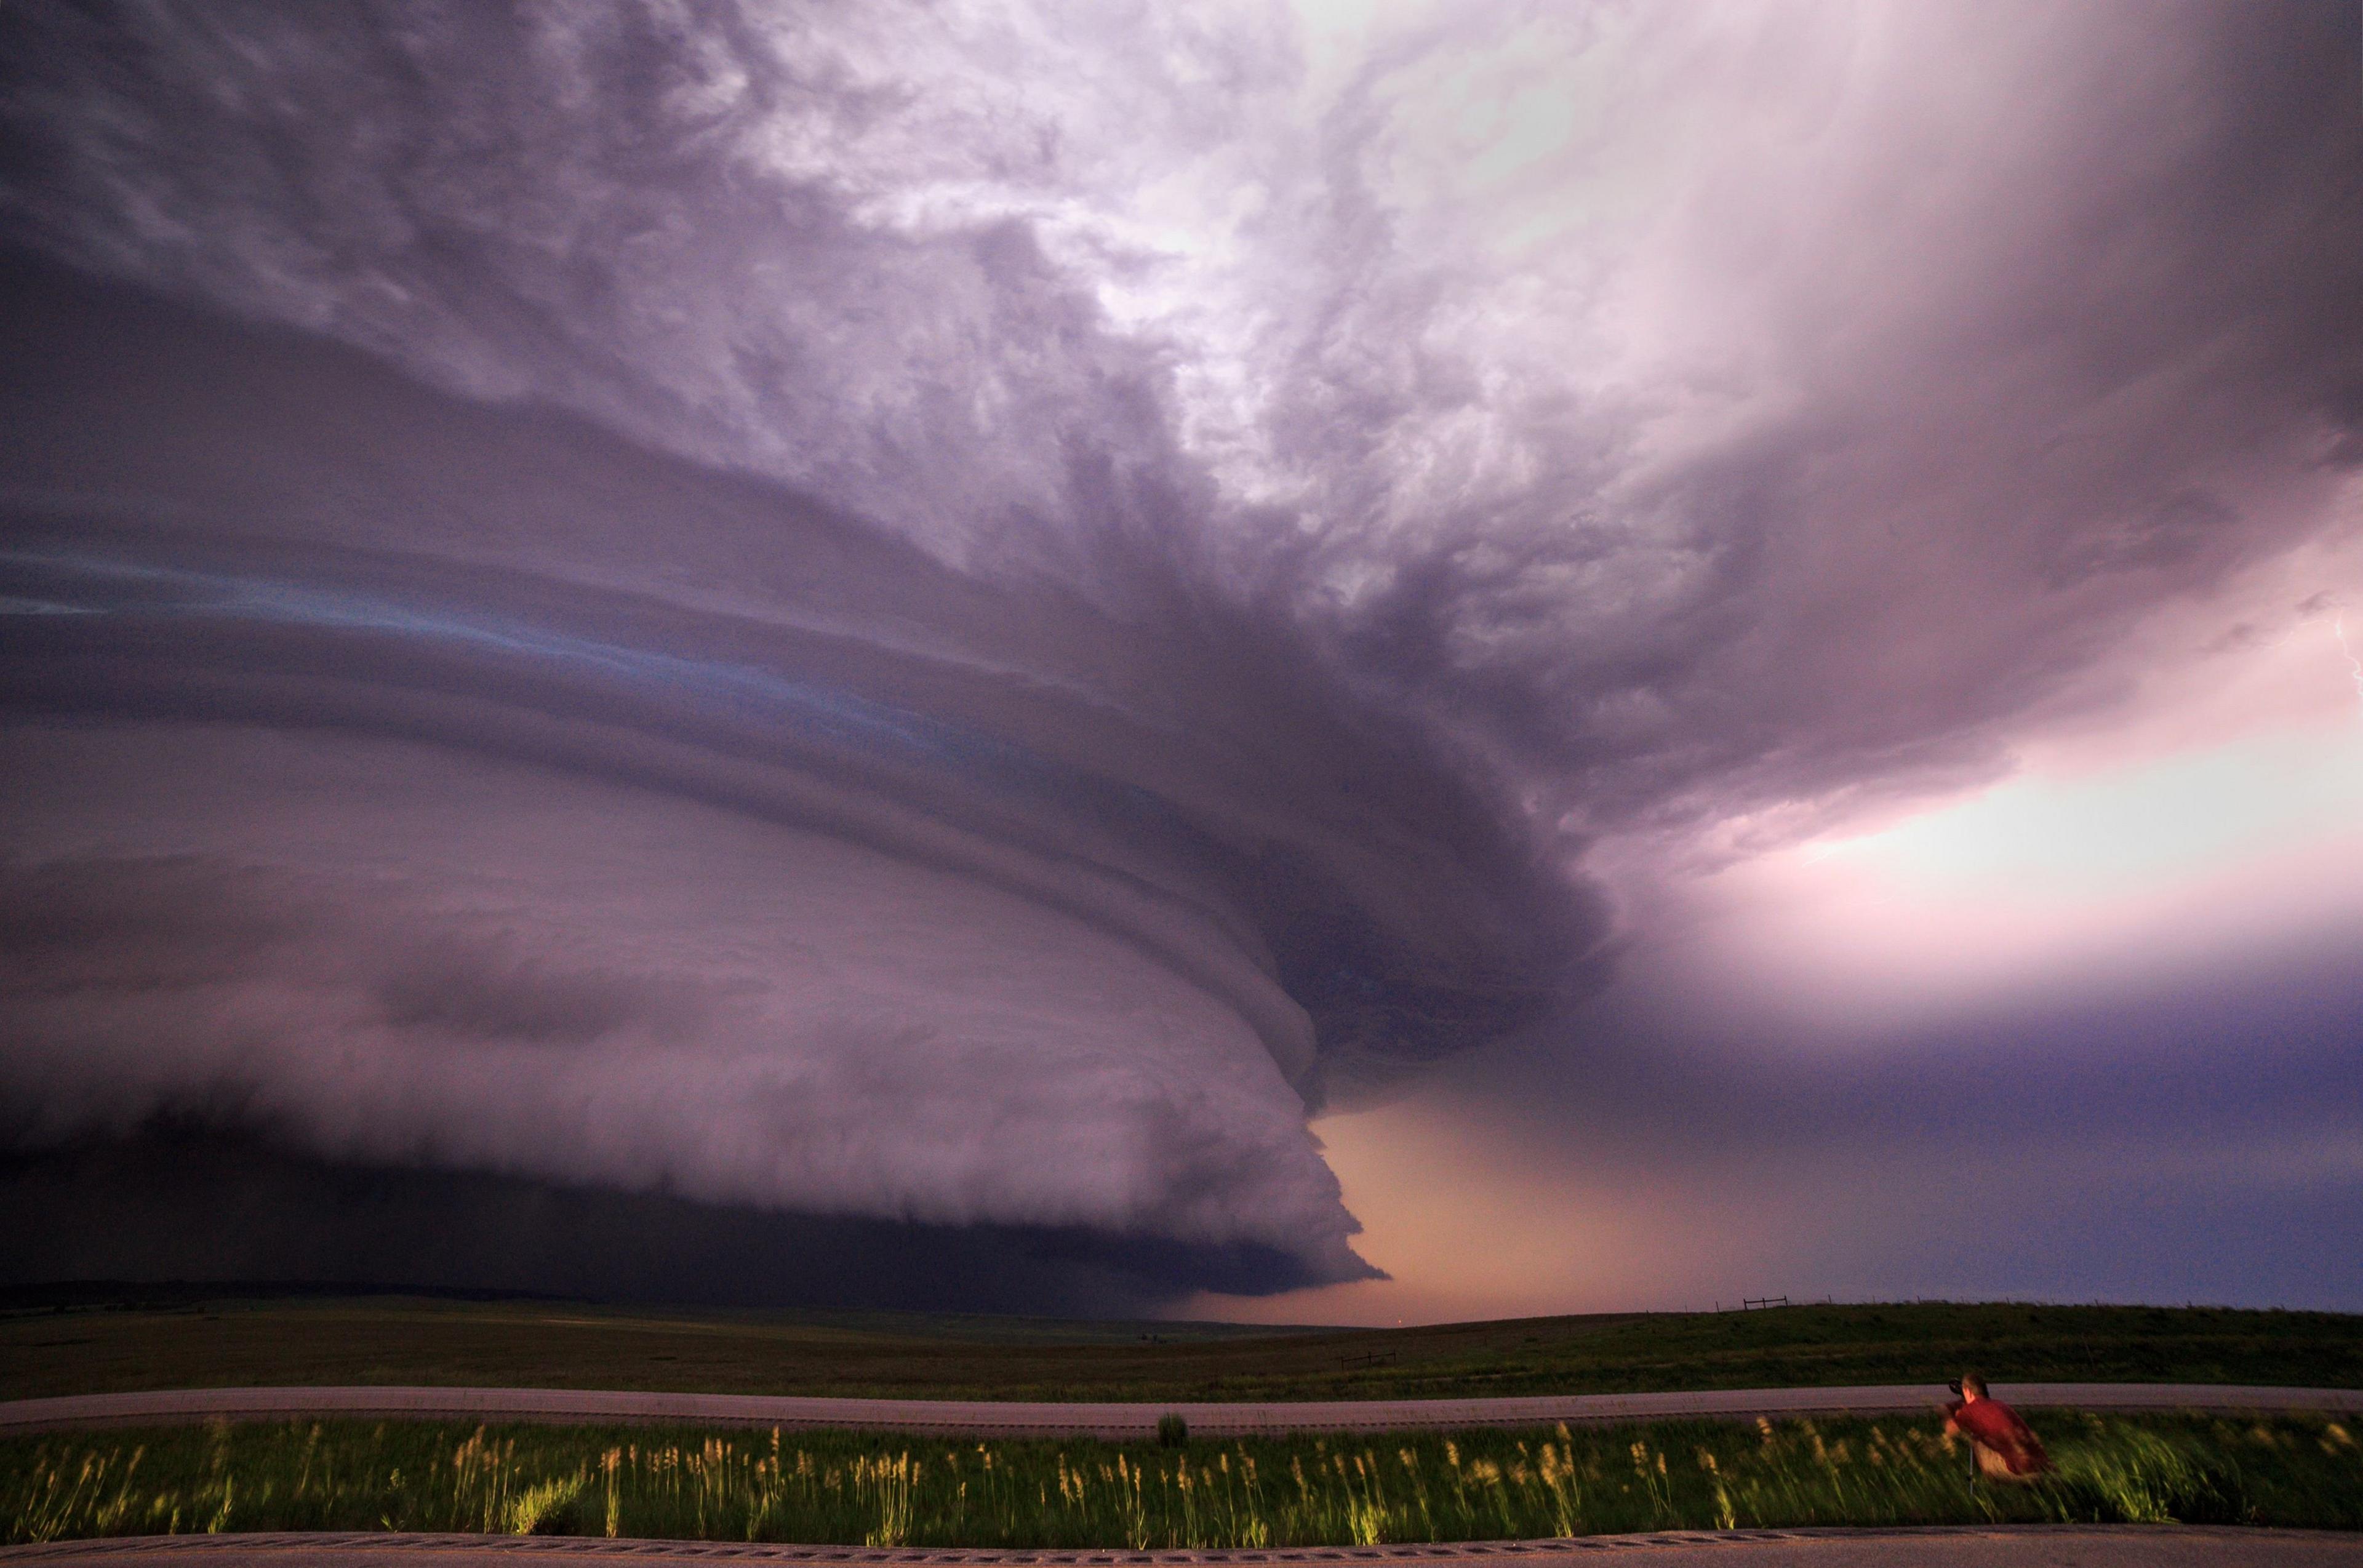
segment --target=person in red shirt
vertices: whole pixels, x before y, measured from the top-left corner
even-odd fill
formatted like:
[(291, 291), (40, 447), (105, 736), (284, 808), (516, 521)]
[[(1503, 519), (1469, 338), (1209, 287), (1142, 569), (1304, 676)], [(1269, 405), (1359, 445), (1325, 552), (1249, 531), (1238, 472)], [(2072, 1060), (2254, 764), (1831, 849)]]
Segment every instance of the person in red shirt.
[(1946, 1431), (1968, 1437), (1977, 1463), (1977, 1474), (1988, 1480), (2016, 1483), (2028, 1482), (2050, 1472), (2053, 1466), (2038, 1438), (2011, 1407), (1989, 1396), (1982, 1377), (1968, 1373), (1953, 1386), (1962, 1397), (1947, 1405)]

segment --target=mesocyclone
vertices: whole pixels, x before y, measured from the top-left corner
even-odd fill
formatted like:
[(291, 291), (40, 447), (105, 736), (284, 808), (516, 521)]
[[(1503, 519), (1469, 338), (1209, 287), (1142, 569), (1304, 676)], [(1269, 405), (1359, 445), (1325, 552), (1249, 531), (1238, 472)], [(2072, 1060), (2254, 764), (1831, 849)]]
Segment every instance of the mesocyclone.
[(191, 1114), (257, 1128), (312, 1155), (672, 1191), (715, 1202), (937, 1223), (1061, 1226), (1272, 1250), (1298, 1279), (1351, 1276), (1351, 1222), (1302, 1126), (1309, 1105), (1493, 1035), (1565, 994), (1596, 917), (1430, 743), (1353, 697), (1303, 640), (1243, 616), (1153, 555), (1098, 577), (1099, 601), (1063, 584), (961, 572), (812, 497), (646, 450), (578, 418), (456, 400), (350, 353), (19, 263), (8, 292), (17, 329), (47, 350), (10, 361), (19, 423), (0, 584), (10, 776), (9, 1095), (26, 1148)]
[(0, 12), (0, 764), (6, 766), (0, 1132), (25, 1169), (175, 1128), (221, 1129), (337, 1172), (405, 1170), (934, 1227), (1026, 1226), (1269, 1253), (1268, 1285), (1353, 1275), (1352, 1221), (1306, 1128), (1307, 1109), (1539, 1019), (1601, 980), (1612, 921), (1574, 863), (1606, 835), (1640, 888), (1892, 799), (1992, 779), (2027, 723), (2120, 700), (2135, 629), (2213, 617), (2225, 640), (2276, 623), (2255, 573), (2352, 535), (2363, 148), (2347, 19), (2312, 5), (2091, 6), (1385, 7), (683, 4), (596, 8), (402, 2), (336, 9), (165, 4)]

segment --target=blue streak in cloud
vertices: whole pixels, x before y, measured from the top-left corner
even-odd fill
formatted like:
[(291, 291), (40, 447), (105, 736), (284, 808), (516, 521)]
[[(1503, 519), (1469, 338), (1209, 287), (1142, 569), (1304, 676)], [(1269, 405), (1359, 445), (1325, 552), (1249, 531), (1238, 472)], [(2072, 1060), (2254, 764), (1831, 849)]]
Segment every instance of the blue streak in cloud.
[(971, 783), (1025, 795), (1071, 795), (1079, 788), (1101, 797), (1120, 794), (1132, 810), (1170, 814), (1145, 792), (1082, 776), (1000, 740), (845, 691), (795, 680), (753, 666), (638, 648), (499, 618), (415, 608), (384, 599), (269, 580), (245, 579), (193, 570), (28, 552), (0, 552), (0, 563), (41, 573), (39, 591), (0, 595), (0, 615), (186, 617), (379, 632), (445, 641), (533, 661), (594, 670), (621, 681), (685, 697), (736, 717), (784, 723), (836, 741), (916, 764), (957, 767)]

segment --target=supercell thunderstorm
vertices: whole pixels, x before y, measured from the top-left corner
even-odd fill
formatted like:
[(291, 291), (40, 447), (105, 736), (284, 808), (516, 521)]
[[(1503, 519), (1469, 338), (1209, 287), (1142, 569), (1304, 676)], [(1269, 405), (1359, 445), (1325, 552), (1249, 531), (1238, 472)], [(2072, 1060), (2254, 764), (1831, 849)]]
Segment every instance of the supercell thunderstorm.
[[(2358, 440), (2357, 145), (2331, 8), (2196, 7), (2164, 39), (2141, 10), (1599, 8), (1409, 17), (1347, 40), (1314, 18), (1159, 7), (480, 6), (23, 9), (0, 25), (7, 446), (0, 465), (1, 1131), (20, 1167), (172, 1125), (338, 1169), (460, 1173), (769, 1212), (1175, 1244), (1173, 1290), (1244, 1254), (1256, 1289), (1367, 1273), (1306, 1117), (1551, 1017), (1609, 974), (1617, 922), (1582, 861), (1600, 834), (1657, 834), (1991, 771), (1999, 723), (2090, 678), (2135, 617), (2313, 537)], [(1961, 95), (1914, 93), (1938, 61)]]

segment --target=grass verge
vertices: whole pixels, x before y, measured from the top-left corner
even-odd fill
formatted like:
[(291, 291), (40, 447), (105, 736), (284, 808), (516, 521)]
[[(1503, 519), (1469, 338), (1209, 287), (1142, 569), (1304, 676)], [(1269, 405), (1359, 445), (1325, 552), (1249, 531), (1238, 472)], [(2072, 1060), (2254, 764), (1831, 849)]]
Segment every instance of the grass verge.
[(1703, 1423), (1360, 1438), (1189, 1440), (1179, 1447), (1053, 1440), (943, 1442), (882, 1435), (321, 1421), (184, 1427), (0, 1440), (0, 1538), (14, 1543), (91, 1536), (245, 1530), (380, 1529), (1008, 1548), (1245, 1548), (1564, 1536), (1658, 1529), (2043, 1521), (2238, 1523), (2363, 1529), (2363, 1450), (2343, 1424), (2324, 1418), (2115, 1418), (2036, 1411), (2033, 1419), (2060, 1465), (2056, 1481), (2006, 1489), (1970, 1481), (1967, 1453), (1934, 1419)]

